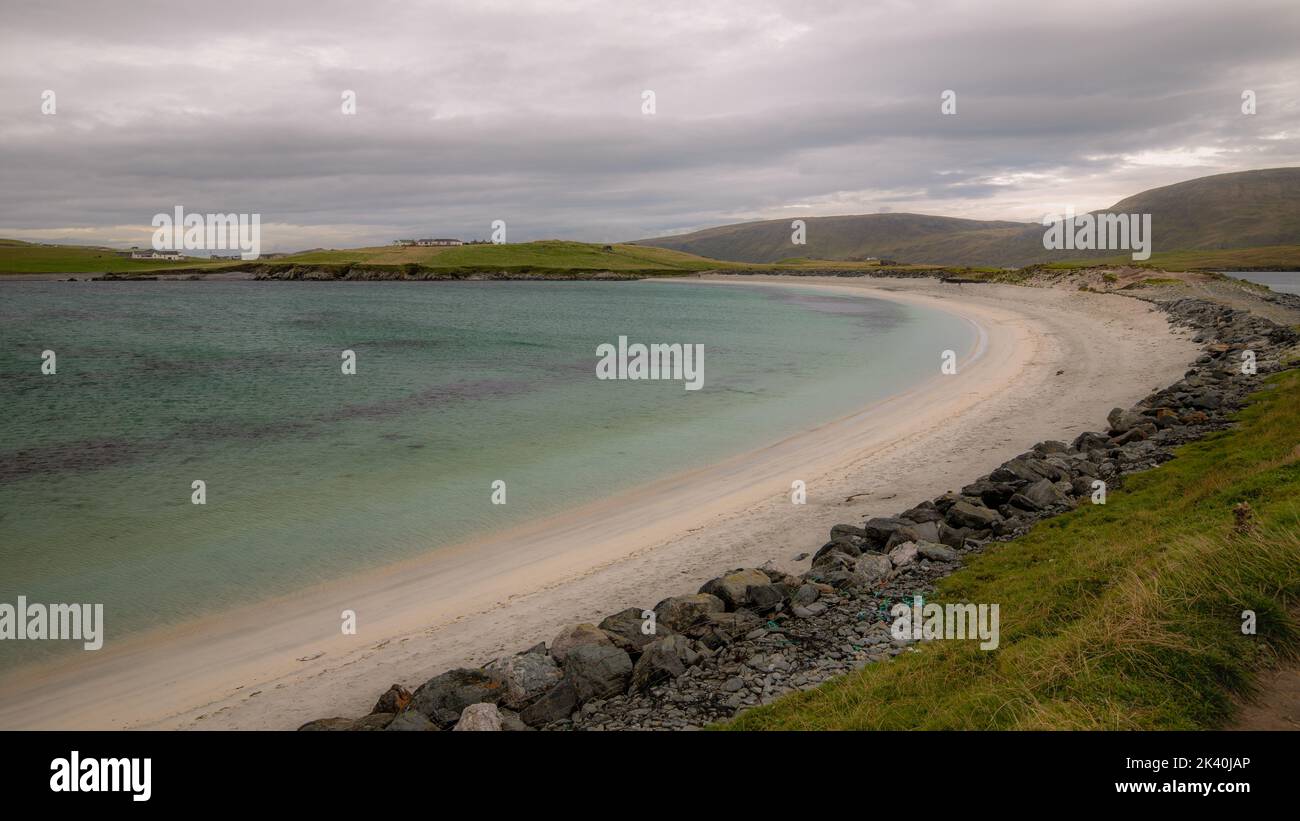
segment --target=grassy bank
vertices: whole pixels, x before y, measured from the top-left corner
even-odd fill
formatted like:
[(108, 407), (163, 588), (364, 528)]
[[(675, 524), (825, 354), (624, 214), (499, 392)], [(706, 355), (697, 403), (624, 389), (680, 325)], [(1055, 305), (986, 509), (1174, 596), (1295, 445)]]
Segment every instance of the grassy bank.
[[(62, 245), (42, 245), (0, 239), (0, 274), (150, 274), (180, 271), (214, 271), (256, 268), (265, 271), (308, 267), (324, 273), (341, 274), (352, 268), (385, 275), (420, 277), (421, 273), (456, 277), (485, 273), (513, 273), (570, 275), (609, 272), (642, 276), (690, 274), (705, 271), (744, 271), (803, 270), (870, 271), (882, 268), (878, 262), (852, 262), (799, 259), (764, 265), (720, 261), (664, 248), (625, 244), (607, 245), (557, 240), (495, 245), (483, 244), (443, 247), (392, 246), (310, 251), (248, 263), (191, 259), (175, 262), (133, 260), (112, 249)], [(929, 270), (936, 266), (891, 266), (902, 270)]]
[[(1000, 604), (1001, 646), (995, 651), (979, 651), (977, 642), (937, 641), (822, 686), (747, 712), (728, 726), (734, 729), (1190, 729), (1219, 727), (1229, 718), (1234, 696), (1250, 692), (1256, 670), (1300, 650), (1300, 630), (1288, 614), (1300, 595), (1300, 375), (1295, 370), (1272, 378), (1256, 403), (1240, 414), (1240, 425), (1181, 448), (1177, 459), (1155, 470), (1127, 477), (1125, 488), (1110, 492), (1106, 505), (1088, 505), (1038, 525), (1027, 537), (994, 546), (943, 582), (931, 601)], [(1249, 532), (1235, 530), (1233, 507), (1245, 501), (1253, 511)], [(1257, 612), (1257, 635), (1242, 635), (1242, 610)]]
[(12, 274), (87, 273), (147, 274), (182, 269), (206, 269), (232, 266), (230, 261), (209, 261), (197, 259), (177, 261), (135, 260), (122, 255), (122, 251), (103, 247), (35, 244), (14, 240), (0, 239), (0, 275)]
[(1049, 268), (1084, 268), (1102, 265), (1142, 267), (1158, 270), (1173, 271), (1243, 271), (1300, 270), (1300, 245), (1283, 245), (1232, 249), (1190, 250), (1154, 252), (1148, 261), (1136, 262), (1127, 253), (1109, 257), (1061, 261), (1045, 264)]

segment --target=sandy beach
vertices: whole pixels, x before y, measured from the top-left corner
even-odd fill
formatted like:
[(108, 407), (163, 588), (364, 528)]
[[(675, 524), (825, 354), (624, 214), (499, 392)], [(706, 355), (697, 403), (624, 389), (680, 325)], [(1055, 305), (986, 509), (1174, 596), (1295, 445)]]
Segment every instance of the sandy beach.
[[(395, 682), (412, 687), (453, 666), (475, 666), (551, 638), (565, 625), (598, 619), (629, 606), (650, 607), (666, 596), (687, 593), (727, 568), (771, 563), (796, 573), (808, 567), (792, 557), (819, 548), (831, 525), (895, 512), (961, 485), (1042, 439), (1065, 439), (1102, 425), (1107, 413), (1177, 379), (1198, 351), (1185, 335), (1171, 333), (1163, 316), (1144, 302), (1120, 296), (1000, 285), (945, 285), (933, 280), (747, 277), (639, 283), (628, 287), (732, 287), (732, 283), (811, 287), (935, 307), (975, 323), (981, 340), (952, 377), (937, 375), (912, 390), (759, 450), (486, 538), (209, 619), (119, 642), (55, 665), (23, 671), (0, 682), (0, 728), (104, 728), (291, 729), (320, 716), (365, 714), (382, 691)], [(339, 613), (347, 608), (357, 613), (358, 635), (340, 636)], [(807, 482), (808, 504), (792, 505), (788, 494), (795, 479)]]

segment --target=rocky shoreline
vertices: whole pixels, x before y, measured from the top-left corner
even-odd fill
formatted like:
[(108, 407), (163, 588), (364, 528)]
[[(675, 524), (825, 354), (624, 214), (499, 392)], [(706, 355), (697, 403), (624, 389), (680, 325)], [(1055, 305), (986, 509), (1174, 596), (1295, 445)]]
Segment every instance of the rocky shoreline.
[[(1111, 410), (1105, 431), (1080, 433), (1072, 442), (1044, 441), (963, 487), (892, 516), (832, 527), (829, 541), (814, 555), (811, 569), (797, 577), (771, 567), (733, 569), (704, 584), (697, 593), (667, 598), (651, 608), (630, 607), (599, 622), (569, 626), (552, 640), (475, 669), (458, 668), (434, 677), (411, 692), (395, 683), (363, 718), (318, 718), (300, 730), (573, 730), (694, 729), (730, 718), (740, 711), (906, 651), (912, 642), (891, 637), (888, 616), (892, 604), (930, 593), (936, 580), (957, 570), (966, 556), (1026, 533), (1034, 523), (1089, 502), (1098, 479), (1111, 491), (1128, 475), (1173, 459), (1173, 448), (1230, 425), (1227, 416), (1241, 407), (1266, 375), (1284, 369), (1284, 357), (1300, 340), (1296, 331), (1245, 311), (1198, 299), (1182, 298), (1153, 303), (1173, 326), (1192, 329), (1203, 350), (1181, 380), (1130, 407)], [(1244, 351), (1254, 352), (1256, 373), (1243, 373)]]

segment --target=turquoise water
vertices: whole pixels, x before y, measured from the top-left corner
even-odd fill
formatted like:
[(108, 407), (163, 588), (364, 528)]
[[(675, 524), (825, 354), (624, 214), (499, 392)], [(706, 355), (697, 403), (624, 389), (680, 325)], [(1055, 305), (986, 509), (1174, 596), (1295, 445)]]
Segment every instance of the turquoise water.
[(1300, 294), (1300, 272), (1224, 272), (1227, 276), (1269, 286), (1271, 290), (1282, 293), (1295, 294)]
[[(841, 415), (937, 373), (941, 349), (970, 350), (974, 328), (949, 315), (883, 301), (800, 290), (665, 283), (312, 283), (216, 282), (82, 283), (0, 283), (0, 602), (103, 602), (109, 640), (407, 557), (755, 448)], [(621, 335), (634, 342), (701, 343), (705, 349), (703, 390), (685, 391), (681, 382), (597, 381), (595, 348)], [(0, 666), (67, 649), (72, 642), (0, 642)], [(41, 375), (41, 351), (57, 353), (57, 375)], [(357, 375), (341, 374), (342, 350), (357, 352)], [(191, 505), (191, 482), (207, 484), (207, 505)], [(507, 505), (491, 504), (491, 483), (507, 482)]]

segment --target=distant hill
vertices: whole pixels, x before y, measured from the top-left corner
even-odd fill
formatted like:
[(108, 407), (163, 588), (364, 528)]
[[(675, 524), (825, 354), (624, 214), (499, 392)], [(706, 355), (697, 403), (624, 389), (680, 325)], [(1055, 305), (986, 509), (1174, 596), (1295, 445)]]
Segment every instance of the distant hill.
[[(1116, 252), (1049, 252), (1042, 247), (1043, 227), (1037, 223), (969, 220), (918, 214), (890, 213), (865, 215), (805, 218), (807, 245), (791, 245), (790, 218), (720, 226), (677, 236), (643, 239), (634, 244), (665, 248), (721, 259), (765, 264), (794, 256), (833, 260), (861, 260), (869, 257), (888, 258), (913, 263), (980, 266), (1016, 266), (1069, 259), (1114, 257)], [(1151, 213), (1155, 251), (1164, 252), (1300, 245), (1300, 168), (1279, 168), (1214, 175), (1145, 191), (1127, 198), (1102, 211), (1114, 213)]]

